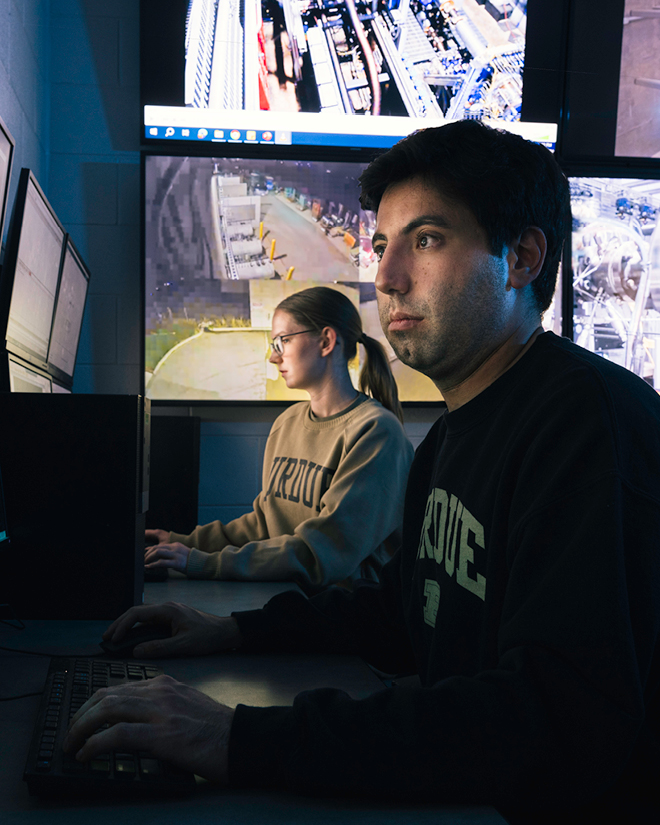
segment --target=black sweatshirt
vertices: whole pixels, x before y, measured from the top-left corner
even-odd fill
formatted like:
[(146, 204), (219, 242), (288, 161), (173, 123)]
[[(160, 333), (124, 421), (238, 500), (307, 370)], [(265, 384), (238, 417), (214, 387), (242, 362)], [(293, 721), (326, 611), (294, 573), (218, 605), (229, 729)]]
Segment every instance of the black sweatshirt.
[(641, 378), (546, 332), (512, 368), (464, 407), (442, 415), (416, 453), (406, 495), (402, 548), (385, 568), (379, 587), (361, 586), (351, 595), (335, 587), (309, 600), (293, 592), (274, 597), (262, 610), (236, 614), (247, 650), (357, 653), (383, 672), (419, 674), (422, 688), (392, 687), (359, 701), (330, 688), (302, 693), (291, 708), (237, 708), (230, 739), (230, 782), (236, 786), (278, 788), (305, 793), (362, 795), (407, 800), (492, 804), (503, 808), (572, 810), (599, 801), (609, 809), (621, 802), (625, 808), (660, 783), (660, 755), (657, 698), (660, 675), (660, 398)]

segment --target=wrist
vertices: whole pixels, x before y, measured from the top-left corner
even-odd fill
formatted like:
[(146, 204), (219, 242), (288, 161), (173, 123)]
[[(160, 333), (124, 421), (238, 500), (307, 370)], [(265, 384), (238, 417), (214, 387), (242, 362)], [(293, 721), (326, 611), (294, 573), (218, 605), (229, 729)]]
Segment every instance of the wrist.
[(216, 637), (219, 650), (224, 650), (237, 649), (241, 647), (243, 643), (243, 637), (241, 633), (236, 619), (232, 617), (219, 617)]

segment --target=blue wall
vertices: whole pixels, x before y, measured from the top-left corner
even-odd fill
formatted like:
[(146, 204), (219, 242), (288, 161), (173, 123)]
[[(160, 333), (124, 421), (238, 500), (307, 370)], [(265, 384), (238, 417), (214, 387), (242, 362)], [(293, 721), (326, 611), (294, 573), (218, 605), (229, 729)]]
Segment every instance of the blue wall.
[(83, 255), (92, 273), (74, 387), (75, 392), (136, 393), (140, 391), (140, 274), (139, 57), (137, 0), (58, 0), (50, 5), (51, 62), (50, 67), (51, 109), (49, 199)]
[(16, 141), (16, 148), (10, 195), (10, 206), (13, 202), (21, 166), (27, 166), (33, 169), (43, 188), (47, 190), (49, 170), (50, 122), (50, 59), (49, 0), (0, 0), (0, 114)]

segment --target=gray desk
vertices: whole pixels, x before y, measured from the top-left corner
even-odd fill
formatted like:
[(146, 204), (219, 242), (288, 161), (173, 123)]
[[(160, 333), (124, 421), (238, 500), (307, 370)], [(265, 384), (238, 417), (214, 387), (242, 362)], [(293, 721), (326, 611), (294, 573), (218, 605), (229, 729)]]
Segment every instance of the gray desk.
[[(39, 701), (37, 696), (0, 704), (0, 823), (6, 825), (142, 825), (148, 821), (161, 825), (251, 825), (305, 823), (320, 825), (457, 825), (501, 825), (505, 821), (491, 808), (452, 806), (416, 806), (364, 803), (222, 790), (200, 780), (195, 794), (188, 799), (84, 802), (78, 801), (50, 802), (30, 797), (21, 776)], [(324, 686), (339, 687), (358, 699), (382, 688), (381, 682), (361, 660), (348, 656), (256, 656), (236, 653), (198, 658), (155, 660), (165, 672), (232, 706), (240, 703), (257, 705), (290, 704), (299, 691)], [(194, 582), (172, 579), (167, 582), (145, 586), (145, 602), (181, 601), (220, 615), (261, 606), (273, 595), (296, 586), (276, 583), (250, 584), (227, 582)], [(92, 655), (99, 652), (97, 642), (107, 623), (96, 621), (28, 621), (26, 630), (14, 630), (0, 624), (0, 645), (60, 655)], [(0, 651), (0, 697), (40, 691), (43, 687), (48, 659)]]

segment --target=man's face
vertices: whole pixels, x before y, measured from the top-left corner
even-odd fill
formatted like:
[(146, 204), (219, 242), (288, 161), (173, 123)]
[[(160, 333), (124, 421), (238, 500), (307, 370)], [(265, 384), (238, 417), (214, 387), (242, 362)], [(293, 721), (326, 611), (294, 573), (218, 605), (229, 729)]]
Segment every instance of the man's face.
[(380, 260), (376, 282), (380, 319), (385, 335), (401, 361), (433, 379), (441, 389), (453, 387), (473, 372), (500, 344), (511, 320), (515, 291), (507, 287), (511, 252), (506, 248), (500, 257), (490, 252), (486, 234), (466, 207), (443, 198), (438, 191), (418, 177), (394, 184), (386, 190), (377, 212), (377, 229), (373, 239), (373, 247)]

